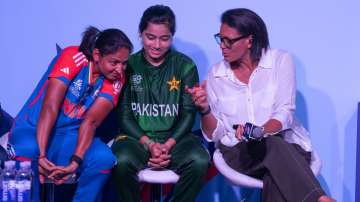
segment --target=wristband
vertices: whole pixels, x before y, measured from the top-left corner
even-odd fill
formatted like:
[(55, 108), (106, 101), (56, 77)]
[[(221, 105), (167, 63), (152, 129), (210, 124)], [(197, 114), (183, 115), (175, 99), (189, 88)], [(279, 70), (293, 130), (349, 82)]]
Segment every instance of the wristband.
[(75, 162), (80, 166), (82, 165), (83, 161), (83, 159), (78, 156), (74, 154), (74, 155), (71, 156), (70, 161), (70, 162), (74, 161)]
[(209, 105), (208, 108), (206, 111), (202, 112), (201, 111), (199, 112), (201, 116), (204, 116), (210, 113), (211, 111), (211, 109)]
[(46, 158), (46, 155), (42, 155), (38, 157), (38, 160), (45, 158)]

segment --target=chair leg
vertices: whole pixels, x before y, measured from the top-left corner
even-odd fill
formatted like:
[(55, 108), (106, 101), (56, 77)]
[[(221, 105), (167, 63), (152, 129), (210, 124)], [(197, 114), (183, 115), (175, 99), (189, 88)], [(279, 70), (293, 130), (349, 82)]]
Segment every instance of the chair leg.
[(152, 184), (151, 189), (151, 201), (154, 202), (161, 202), (163, 201), (162, 192), (162, 185), (160, 184)]
[(54, 197), (55, 185), (52, 183), (45, 183), (40, 185), (40, 195), (41, 199), (40, 197), (41, 202), (54, 202)]

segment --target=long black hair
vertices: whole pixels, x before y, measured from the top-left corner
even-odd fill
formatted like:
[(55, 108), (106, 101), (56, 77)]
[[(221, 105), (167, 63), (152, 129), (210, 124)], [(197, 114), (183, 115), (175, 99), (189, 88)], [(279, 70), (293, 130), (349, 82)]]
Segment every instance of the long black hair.
[(250, 56), (253, 61), (259, 61), (262, 54), (262, 50), (266, 51), (269, 47), (269, 41), (267, 29), (265, 24), (263, 20), (254, 12), (248, 9), (244, 8), (237, 8), (235, 9), (231, 9), (224, 12), (221, 17), (221, 23), (224, 23), (231, 27), (235, 29), (241, 34), (245, 36), (252, 35), (252, 45), (250, 51)]
[(131, 53), (133, 49), (133, 46), (131, 42), (124, 32), (118, 29), (108, 29), (101, 31), (93, 26), (89, 26), (83, 33), (81, 44), (80, 43), (79, 51), (83, 52), (89, 61), (93, 61), (92, 53), (94, 48), (97, 48), (102, 56), (115, 53), (119, 48), (127, 48)]

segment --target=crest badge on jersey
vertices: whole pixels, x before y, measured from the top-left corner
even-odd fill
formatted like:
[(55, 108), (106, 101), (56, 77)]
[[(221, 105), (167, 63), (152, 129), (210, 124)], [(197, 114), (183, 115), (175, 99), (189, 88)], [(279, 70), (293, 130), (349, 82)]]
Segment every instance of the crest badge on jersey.
[(173, 90), (179, 90), (180, 82), (180, 80), (177, 80), (175, 76), (173, 76), (172, 79), (167, 82), (167, 83), (169, 86), (169, 91), (171, 92)]

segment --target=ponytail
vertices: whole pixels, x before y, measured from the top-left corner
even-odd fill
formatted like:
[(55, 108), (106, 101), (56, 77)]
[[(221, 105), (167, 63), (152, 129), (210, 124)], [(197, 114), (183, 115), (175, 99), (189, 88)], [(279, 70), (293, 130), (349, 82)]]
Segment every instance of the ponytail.
[(102, 56), (105, 55), (112, 54), (119, 50), (120, 48), (124, 48), (128, 49), (131, 54), (133, 47), (131, 42), (127, 36), (121, 30), (117, 29), (108, 29), (101, 31), (96, 28), (90, 25), (83, 34), (82, 40), (79, 49), (79, 51), (83, 52), (89, 61), (93, 61), (92, 53), (94, 48), (97, 48)]
[(93, 60), (92, 55), (93, 49), (95, 48), (95, 44), (97, 39), (101, 32), (100, 31), (100, 30), (95, 27), (91, 26), (90, 26), (83, 32), (82, 36), (82, 40), (79, 49), (79, 51), (83, 52), (89, 61), (91, 61)]

